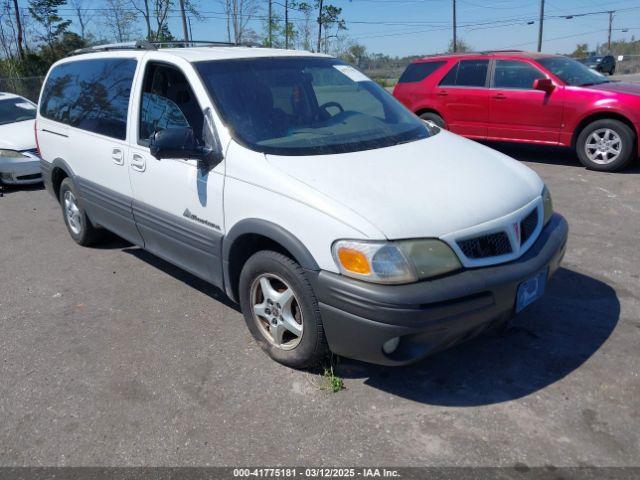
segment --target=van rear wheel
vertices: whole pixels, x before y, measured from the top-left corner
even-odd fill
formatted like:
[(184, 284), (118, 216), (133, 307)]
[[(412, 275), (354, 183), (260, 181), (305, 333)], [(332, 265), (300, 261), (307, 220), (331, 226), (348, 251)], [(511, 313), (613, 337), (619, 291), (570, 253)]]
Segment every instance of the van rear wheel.
[(71, 179), (67, 177), (62, 181), (59, 191), (59, 201), (62, 208), (63, 216), (68, 232), (75, 242), (82, 246), (88, 246), (93, 244), (101, 237), (101, 232), (93, 226), (80, 202), (76, 187)]
[(239, 293), (240, 305), (247, 325), (253, 337), (267, 354), (279, 363), (295, 368), (308, 368), (318, 364), (329, 354), (316, 297), (300, 265), (286, 256), (273, 251), (260, 251), (249, 258), (242, 269), (239, 284)]
[(635, 140), (635, 134), (625, 123), (612, 119), (603, 119), (595, 121), (588, 125), (580, 132), (576, 144), (576, 149), (579, 159), (584, 166), (592, 170), (612, 172), (623, 169), (636, 157)]

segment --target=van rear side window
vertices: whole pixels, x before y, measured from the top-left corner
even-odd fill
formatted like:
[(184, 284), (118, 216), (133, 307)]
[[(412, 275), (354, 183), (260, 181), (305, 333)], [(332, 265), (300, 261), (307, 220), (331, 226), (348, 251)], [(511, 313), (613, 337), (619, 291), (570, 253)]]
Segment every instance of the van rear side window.
[(85, 130), (114, 138), (124, 140), (126, 135), (129, 100), (137, 61), (133, 59), (92, 59), (65, 63), (55, 67), (49, 76), (43, 91), (39, 114), (46, 118)]
[(441, 61), (433, 61), (431, 62), (413, 63), (408, 66), (399, 79), (397, 83), (404, 83), (419, 82), (425, 79), (447, 62)]

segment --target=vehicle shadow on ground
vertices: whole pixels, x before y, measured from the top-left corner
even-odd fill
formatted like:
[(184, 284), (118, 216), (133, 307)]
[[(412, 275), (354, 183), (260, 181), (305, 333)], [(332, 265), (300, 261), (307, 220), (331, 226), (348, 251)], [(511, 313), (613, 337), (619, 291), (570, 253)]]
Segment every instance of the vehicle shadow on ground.
[[(573, 167), (587, 171), (579, 161), (576, 154), (572, 149), (559, 147), (510, 143), (488, 142), (482, 142), (487, 146), (518, 160), (534, 163), (540, 163)], [(637, 160), (620, 172), (615, 172), (615, 174), (640, 174), (640, 160)]]
[(0, 186), (0, 195), (9, 196), (15, 193), (26, 191), (36, 191), (44, 189), (44, 183), (36, 183), (38, 184), (26, 185), (4, 185)]
[(122, 251), (131, 255), (149, 264), (180, 281), (195, 289), (230, 308), (240, 312), (239, 306), (230, 300), (224, 292), (211, 284), (168, 262), (141, 248), (128, 244), (129, 248), (123, 248)]
[(412, 366), (397, 368), (381, 367), (344, 359), (338, 365), (337, 374), (345, 378), (366, 378), (365, 384), (402, 397), (426, 404), (446, 406), (474, 406), (494, 404), (524, 397), (558, 381), (578, 368), (598, 350), (611, 334), (619, 320), (620, 306), (615, 290), (603, 282), (571, 270), (561, 268), (552, 281), (544, 298), (531, 306), (514, 319), (506, 332), (490, 333), (428, 358)]

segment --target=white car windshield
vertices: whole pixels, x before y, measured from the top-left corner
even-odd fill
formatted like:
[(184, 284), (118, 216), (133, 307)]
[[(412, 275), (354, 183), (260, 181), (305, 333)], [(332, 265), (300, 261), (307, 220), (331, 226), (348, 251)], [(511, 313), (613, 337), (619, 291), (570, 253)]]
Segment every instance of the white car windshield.
[(426, 138), (431, 133), (426, 125), (399, 103), (388, 93), (355, 69), (332, 58), (299, 57), (248, 59), (198, 62), (196, 66), (225, 122), (239, 142), (257, 151), (283, 155), (302, 155), (340, 153), (379, 148)]
[(0, 125), (36, 119), (36, 108), (34, 104), (23, 98), (12, 98), (10, 99), (6, 99), (0, 100)]

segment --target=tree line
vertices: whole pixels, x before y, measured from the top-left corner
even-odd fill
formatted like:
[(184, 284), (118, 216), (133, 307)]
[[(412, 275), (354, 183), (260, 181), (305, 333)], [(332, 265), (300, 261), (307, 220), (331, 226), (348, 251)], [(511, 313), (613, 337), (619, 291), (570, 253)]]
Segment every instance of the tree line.
[[(0, 78), (43, 76), (52, 63), (76, 49), (109, 42), (126, 42), (141, 39), (164, 42), (189, 38), (191, 23), (205, 22), (213, 18), (224, 19), (226, 30), (214, 40), (224, 40), (238, 44), (251, 44), (279, 48), (294, 48), (332, 53), (344, 50), (346, 43), (346, 24), (342, 16), (342, 9), (326, 0), (212, 0), (208, 2), (193, 0), (106, 0), (97, 8), (97, 3), (86, 0), (29, 0), (26, 8), (19, 5), (18, 0), (0, 0)], [(186, 32), (171, 32), (169, 19), (176, 17), (183, 7), (188, 24), (184, 22)], [(206, 8), (216, 8), (221, 11), (207, 12)]]

